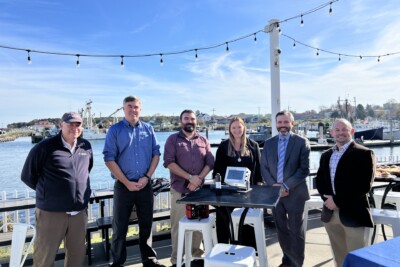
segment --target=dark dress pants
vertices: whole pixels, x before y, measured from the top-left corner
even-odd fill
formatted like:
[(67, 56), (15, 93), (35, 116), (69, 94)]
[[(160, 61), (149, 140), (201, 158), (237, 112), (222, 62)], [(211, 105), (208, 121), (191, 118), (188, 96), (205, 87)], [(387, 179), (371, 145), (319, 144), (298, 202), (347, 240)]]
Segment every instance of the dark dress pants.
[(113, 260), (113, 264), (122, 265), (125, 263), (127, 257), (126, 244), (126, 237), (129, 224), (129, 219), (134, 205), (135, 205), (138, 219), (139, 233), (139, 245), (141, 256), (143, 262), (156, 258), (156, 253), (152, 248), (152, 233), (153, 211), (153, 203), (154, 201), (152, 188), (149, 183), (146, 187), (139, 191), (130, 191), (120, 182), (116, 180), (114, 187), (113, 212), (113, 220), (112, 224), (113, 232), (111, 250)]
[[(279, 202), (273, 210), (273, 214), (277, 230), (279, 243), (284, 254), (282, 259), (282, 263), (297, 267), (303, 265), (304, 260), (305, 244), (303, 224), (303, 215), (305, 202), (309, 197), (305, 199), (304, 194), (299, 194), (293, 190), (289, 196), (280, 198)], [(294, 190), (302, 190), (301, 188), (297, 188)]]

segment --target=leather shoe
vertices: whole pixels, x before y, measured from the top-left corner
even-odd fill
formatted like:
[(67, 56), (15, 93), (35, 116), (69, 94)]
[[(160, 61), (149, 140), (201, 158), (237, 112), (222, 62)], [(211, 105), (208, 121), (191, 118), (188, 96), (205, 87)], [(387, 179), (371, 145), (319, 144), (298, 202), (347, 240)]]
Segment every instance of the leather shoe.
[(164, 265), (160, 264), (157, 260), (153, 259), (143, 262), (143, 267), (167, 267)]

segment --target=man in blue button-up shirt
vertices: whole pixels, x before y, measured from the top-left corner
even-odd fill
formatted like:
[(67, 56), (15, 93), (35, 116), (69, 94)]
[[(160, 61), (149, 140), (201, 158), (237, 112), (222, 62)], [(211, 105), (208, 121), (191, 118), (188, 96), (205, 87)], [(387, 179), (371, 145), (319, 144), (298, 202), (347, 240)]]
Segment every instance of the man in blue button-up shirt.
[(151, 248), (152, 240), (151, 236), (153, 217), (153, 193), (150, 180), (158, 164), (160, 155), (160, 147), (156, 139), (153, 127), (139, 120), (141, 109), (141, 104), (140, 99), (134, 96), (128, 96), (123, 100), (124, 119), (110, 128), (107, 134), (103, 152), (105, 164), (111, 172), (112, 176), (116, 181), (114, 186), (113, 233), (111, 250), (113, 261), (112, 266), (122, 266), (126, 260), (127, 256), (126, 247), (126, 236), (128, 228), (129, 219), (133, 206), (135, 206), (138, 218), (139, 230), (139, 245), (141, 253), (142, 262), (144, 267), (163, 266), (158, 263), (156, 259), (156, 252)]

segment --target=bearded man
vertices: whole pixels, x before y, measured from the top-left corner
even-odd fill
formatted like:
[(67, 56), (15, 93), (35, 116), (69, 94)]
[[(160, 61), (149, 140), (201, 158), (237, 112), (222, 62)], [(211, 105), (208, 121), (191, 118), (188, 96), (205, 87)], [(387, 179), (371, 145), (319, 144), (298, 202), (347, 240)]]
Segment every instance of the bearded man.
[(279, 243), (283, 252), (282, 262), (278, 267), (302, 266), (304, 261), (305, 240), (303, 226), (303, 214), (306, 200), (309, 200), (309, 191), (306, 183), (306, 179), (309, 174), (309, 163), (310, 145), (308, 140), (296, 134), (291, 131), (294, 124), (294, 119), (293, 114), (285, 110), (276, 113), (276, 126), (279, 134), (265, 141), (260, 163), (262, 176), (267, 185), (280, 186), (282, 188), (279, 201), (273, 209), (273, 214), (277, 230)]
[[(184, 110), (180, 115), (181, 130), (169, 136), (165, 144), (164, 155), (164, 166), (170, 170), (171, 188), (170, 192), (171, 196), (171, 212), (170, 216), (171, 226), (171, 241), (172, 245), (171, 262), (173, 267), (176, 267), (177, 257), (178, 234), (179, 221), (185, 214), (185, 205), (175, 203), (183, 195), (195, 190), (202, 185), (207, 174), (213, 169), (214, 163), (214, 157), (211, 151), (210, 145), (207, 139), (196, 132), (197, 121), (195, 114), (192, 110)], [(195, 257), (200, 257), (204, 252), (200, 249), (200, 245), (202, 238), (201, 232), (198, 231), (193, 233), (192, 254)]]

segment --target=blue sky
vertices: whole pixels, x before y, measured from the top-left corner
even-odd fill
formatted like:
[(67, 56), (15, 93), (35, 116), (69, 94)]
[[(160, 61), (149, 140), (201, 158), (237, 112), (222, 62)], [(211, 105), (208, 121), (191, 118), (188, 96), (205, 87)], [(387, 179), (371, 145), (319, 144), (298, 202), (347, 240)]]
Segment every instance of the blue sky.
[[(128, 95), (137, 95), (143, 100), (142, 115), (151, 115), (155, 114), (176, 115), (187, 108), (211, 114), (224, 115), (242, 113), (271, 113), (270, 87), (269, 34), (257, 33), (257, 43), (252, 37), (229, 44), (229, 54), (224, 46), (198, 52), (198, 61), (194, 56), (194, 52), (163, 56), (164, 63), (160, 66), (160, 57), (124, 58), (125, 68), (120, 68), (120, 58), (80, 57), (80, 67), (76, 68), (76, 57), (31, 53), (32, 64), (27, 65), (27, 52), (0, 48), (0, 126), (15, 122), (25, 122), (38, 118), (49, 118), (60, 117), (65, 111), (82, 109), (88, 99), (93, 100), (92, 109), (96, 116), (110, 114), (122, 105), (122, 99)], [(236, 0), (125, 0), (117, 1), (71, 0), (67, 1), (55, 0), (0, 0), (0, 45), (33, 50), (78, 54), (117, 55), (157, 54), (211, 46), (222, 43), (262, 30), (271, 19), (283, 20), (306, 12), (329, 1), (317, 0), (244, 1)], [(298, 112), (313, 109), (318, 111), (321, 106), (329, 107), (337, 101), (338, 97), (353, 99), (362, 104), (382, 104), (391, 98), (399, 101), (400, 67), (400, 55), (382, 57), (378, 63), (376, 58), (356, 58), (333, 55), (321, 52), (316, 57), (316, 51), (298, 44), (293, 49), (293, 40), (280, 35), (281, 57), (281, 108), (289, 108)], [(329, 6), (312, 14), (303, 16), (304, 26), (300, 26), (300, 18), (281, 23), (282, 33), (311, 46), (343, 54), (362, 55), (381, 55), (400, 51), (400, 6), (397, 0), (378, 1), (372, 0), (340, 0), (332, 5), (333, 13), (329, 16)]]

